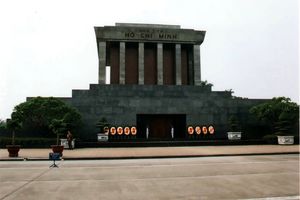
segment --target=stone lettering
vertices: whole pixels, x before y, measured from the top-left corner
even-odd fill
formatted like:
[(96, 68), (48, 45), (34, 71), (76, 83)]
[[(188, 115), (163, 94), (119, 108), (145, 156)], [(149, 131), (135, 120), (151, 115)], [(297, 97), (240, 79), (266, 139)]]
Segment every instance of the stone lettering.
[(146, 30), (141, 31), (134, 33), (136, 32), (125, 32), (125, 38), (145, 39), (151, 39), (168, 40), (177, 40), (178, 38), (178, 37), (177, 33), (167, 33), (161, 30), (157, 30), (156, 32), (148, 30), (144, 29)]
[(158, 36), (159, 39), (177, 39), (177, 34), (172, 34), (160, 33)]
[(132, 32), (127, 32), (129, 33), (125, 33), (125, 37), (128, 38), (134, 38), (135, 36), (136, 35)]
[(153, 35), (149, 33), (141, 33), (141, 38), (145, 39), (149, 39), (150, 38), (151, 39)]

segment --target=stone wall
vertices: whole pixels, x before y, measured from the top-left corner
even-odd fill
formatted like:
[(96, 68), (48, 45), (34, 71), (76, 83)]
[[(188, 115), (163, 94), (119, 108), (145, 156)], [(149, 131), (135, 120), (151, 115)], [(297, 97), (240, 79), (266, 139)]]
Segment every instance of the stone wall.
[(229, 116), (234, 115), (238, 116), (244, 123), (251, 123), (252, 118), (249, 115), (248, 110), (253, 106), (266, 100), (234, 99), (228, 91), (221, 92), (211, 91), (211, 86), (187, 86), (165, 85), (109, 85), (91, 84), (89, 90), (73, 90), (71, 104), (78, 109), (82, 116), (84, 124), (83, 133), (82, 137), (91, 138), (95, 138), (97, 132), (96, 123), (104, 116), (112, 126), (120, 126), (137, 125), (136, 114), (186, 114), (186, 125), (214, 125), (216, 133), (212, 138), (226, 138), (227, 124)]

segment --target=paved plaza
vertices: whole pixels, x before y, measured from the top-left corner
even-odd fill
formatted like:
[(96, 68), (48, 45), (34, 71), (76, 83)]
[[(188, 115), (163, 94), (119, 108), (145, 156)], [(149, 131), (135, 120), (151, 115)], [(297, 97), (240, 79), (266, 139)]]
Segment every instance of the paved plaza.
[[(291, 153), (299, 153), (300, 150), (299, 145), (239, 145), (235, 146), (195, 146), (173, 147), (141, 147), (119, 148), (83, 148), (71, 150), (66, 149), (63, 153), (63, 159), (113, 159), (120, 158), (118, 159), (131, 158), (158, 158), (181, 157), (191, 157), (214, 156), (248, 155), (274, 154)], [(6, 149), (0, 149), (0, 160), (14, 160), (16, 159), (23, 160), (24, 158), (30, 160), (47, 160), (49, 156), (50, 148), (42, 149), (24, 149), (24, 148), (20, 150), (18, 158), (9, 158), (8, 153)]]
[(148, 159), (86, 160), (69, 160), (57, 161), (59, 168), (49, 168), (51, 161), (0, 161), (0, 200), (21, 199), (19, 200), (62, 199), (115, 199), (130, 200), (178, 199), (245, 199), (269, 198), (274, 199), (299, 199), (299, 154), (283, 154), (277, 155), (233, 156), (182, 158)]

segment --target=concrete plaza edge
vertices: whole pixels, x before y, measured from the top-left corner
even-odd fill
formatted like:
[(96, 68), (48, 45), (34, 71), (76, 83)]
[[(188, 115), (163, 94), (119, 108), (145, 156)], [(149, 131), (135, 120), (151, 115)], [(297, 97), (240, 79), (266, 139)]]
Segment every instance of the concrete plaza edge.
[[(137, 148), (133, 147), (129, 148), (86, 148), (71, 150), (64, 150), (62, 159), (67, 160), (97, 160), (104, 159), (102, 160), (115, 159), (139, 159), (162, 158), (172, 158), (195, 157), (229, 156), (262, 155), (296, 154), (300, 153), (299, 145), (242, 145), (240, 146), (211, 146), (177, 147), (149, 147)], [(26, 160), (35, 161), (48, 160), (48, 156), (52, 149), (21, 149), (19, 153), (19, 157), (13, 158), (8, 158), (8, 153), (6, 149), (0, 149), (0, 161), (15, 161)]]

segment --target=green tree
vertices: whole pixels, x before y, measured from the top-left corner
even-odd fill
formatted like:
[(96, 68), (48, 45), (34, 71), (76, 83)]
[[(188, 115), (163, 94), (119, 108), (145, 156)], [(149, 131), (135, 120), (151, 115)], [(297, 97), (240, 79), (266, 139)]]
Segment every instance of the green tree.
[(11, 116), (11, 119), (8, 119), (6, 125), (8, 129), (12, 131), (12, 143), (10, 144), (15, 145), (15, 137), (16, 131), (21, 129), (22, 127), (21, 116), (22, 118), (21, 113), (13, 112)]
[(53, 119), (50, 124), (49, 127), (57, 137), (56, 138), (56, 145), (59, 145), (59, 139), (60, 135), (61, 135), (65, 132), (67, 128), (67, 124), (64, 121), (64, 119)]
[(208, 83), (208, 81), (206, 79), (205, 81), (201, 81), (200, 84), (202, 86), (211, 86), (212, 88), (213, 84), (212, 83)]
[(296, 103), (292, 102), (290, 98), (282, 97), (276, 97), (272, 99), (272, 100), (262, 104), (255, 106), (250, 109), (250, 112), (254, 114), (260, 120), (268, 124), (273, 133), (286, 135), (287, 134), (291, 134), (292, 130), (296, 127), (297, 127), (299, 118), (299, 107)]
[(104, 127), (108, 127), (109, 125), (109, 124), (106, 118), (104, 117), (102, 118), (97, 122), (96, 127), (100, 128), (99, 129), (99, 132), (102, 133), (104, 133)]
[(34, 132), (43, 133), (44, 136), (49, 133), (53, 132), (53, 119), (59, 120), (63, 120), (63, 123), (65, 123), (66, 128), (75, 133), (77, 129), (81, 126), (82, 122), (81, 121), (81, 116), (78, 111), (64, 102), (56, 98), (50, 97), (36, 97), (30, 99), (27, 101), (18, 105), (14, 109), (14, 113), (18, 114), (20, 121), (23, 125), (23, 130), (29, 132)]
[(239, 121), (237, 117), (233, 115), (231, 115), (228, 120), (229, 130), (234, 132), (239, 131), (240, 131), (240, 126)]
[(6, 129), (6, 121), (0, 119), (0, 129)]

